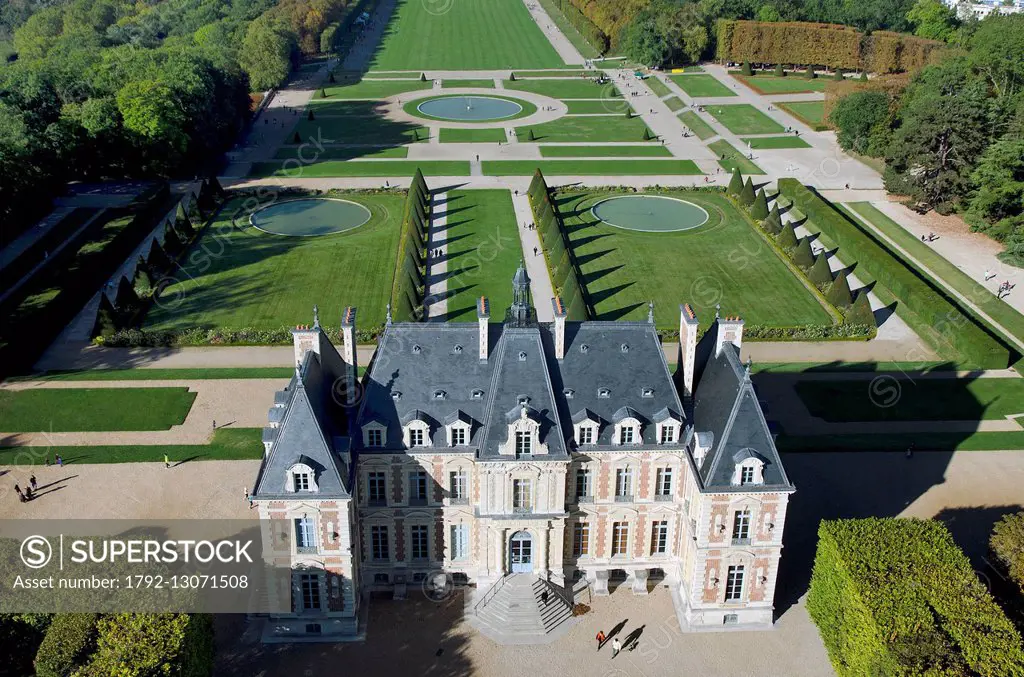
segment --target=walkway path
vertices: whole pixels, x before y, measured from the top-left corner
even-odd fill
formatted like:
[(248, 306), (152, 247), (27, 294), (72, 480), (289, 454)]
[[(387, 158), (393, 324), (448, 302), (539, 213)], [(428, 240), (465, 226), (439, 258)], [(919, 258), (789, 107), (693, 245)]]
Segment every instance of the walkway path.
[(565, 64), (570, 65), (582, 65), (586, 61), (575, 47), (558, 28), (543, 7), (533, 0), (524, 0), (528, 10), (535, 21)]
[(539, 322), (552, 322), (554, 318), (551, 300), (555, 295), (543, 253), (543, 247), (537, 230), (527, 227), (535, 222), (525, 189), (513, 193), (512, 199), (519, 231), (527, 273), (531, 280), (531, 291)]
[[(443, 192), (433, 194), (433, 205), (427, 245), (427, 293), (424, 303), (428, 319), (432, 321), (445, 321), (447, 314), (448, 299), (447, 278), (447, 258), (444, 253), (444, 243), (447, 238), (447, 208), (448, 194)], [(440, 255), (434, 255), (434, 249), (441, 249)]]
[(60, 223), (75, 209), (70, 206), (57, 206), (54, 210), (38, 222), (35, 226), (28, 229), (0, 250), (0, 270), (8, 266)]

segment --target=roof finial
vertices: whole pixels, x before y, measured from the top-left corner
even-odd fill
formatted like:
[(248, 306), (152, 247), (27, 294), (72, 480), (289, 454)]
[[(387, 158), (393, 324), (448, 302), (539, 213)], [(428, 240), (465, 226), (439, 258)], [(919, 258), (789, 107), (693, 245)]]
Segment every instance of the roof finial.
[(654, 302), (655, 301), (651, 300), (648, 305), (648, 320), (649, 324), (654, 324)]
[(318, 305), (315, 304), (313, 307), (313, 313), (314, 323), (313, 328), (315, 329), (320, 328), (319, 316)]
[(752, 360), (748, 354), (748, 358), (745, 364), (744, 377), (744, 382), (749, 382), (751, 379), (751, 370)]
[(720, 303), (716, 303), (715, 308), (715, 316), (716, 320), (719, 319), (720, 315)]
[(391, 305), (389, 301), (386, 306), (386, 324), (388, 325), (392, 324)]

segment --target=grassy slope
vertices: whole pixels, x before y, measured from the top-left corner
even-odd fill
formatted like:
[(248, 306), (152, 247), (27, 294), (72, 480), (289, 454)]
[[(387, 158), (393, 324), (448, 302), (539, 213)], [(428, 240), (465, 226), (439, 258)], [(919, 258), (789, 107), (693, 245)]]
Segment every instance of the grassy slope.
[(768, 247), (752, 227), (723, 195), (713, 193), (676, 191), (665, 193), (698, 204), (709, 212), (710, 222), (697, 230), (673, 233), (644, 233), (613, 228), (595, 220), (588, 208), (610, 193), (564, 194), (558, 199), (584, 272), (583, 282), (589, 291), (599, 319), (646, 319), (647, 301), (654, 299), (657, 325), (666, 329), (678, 328), (678, 305), (683, 300), (693, 305), (704, 327), (715, 317), (715, 304), (721, 302), (723, 314), (740, 314), (748, 323), (781, 326), (831, 323), (829, 315)]
[(0, 464), (14, 464), (43, 465), (45, 459), (61, 454), (65, 464), (101, 463), (154, 462), (162, 463), (165, 455), (174, 463), (197, 460), (258, 460), (263, 456), (264, 450), (261, 440), (261, 429), (231, 428), (216, 430), (210, 444), (204, 445), (105, 446), (8, 447), (0, 447)]
[(783, 132), (785, 128), (750, 104), (733, 104), (731, 105), (710, 105), (705, 108), (710, 114), (731, 132), (738, 135), (751, 134), (771, 134)]
[(696, 164), (689, 160), (668, 159), (664, 160), (613, 160), (560, 160), (486, 161), (482, 162), (484, 174), (500, 176), (511, 175), (532, 175), (538, 167), (545, 174), (558, 175), (605, 175), (609, 176), (652, 175), (698, 175), (702, 174)]
[(708, 144), (708, 148), (716, 153), (718, 163), (724, 169), (731, 172), (738, 167), (742, 174), (763, 175), (765, 172), (746, 156), (735, 148), (727, 140), (721, 139), (712, 143)]
[(448, 193), (449, 204), (452, 214), (447, 225), (449, 242), (445, 247), (448, 266), (447, 286), (452, 295), (447, 302), (447, 319), (455, 321), (476, 321), (475, 304), (479, 296), (487, 296), (491, 304), (493, 321), (500, 322), (504, 317), (504, 310), (511, 305), (511, 281), (523, 254), (510, 192), (506, 190), (461, 190)]
[(738, 95), (712, 75), (704, 74), (682, 74), (669, 76), (671, 80), (690, 96), (695, 98), (704, 97), (730, 97)]
[(545, 158), (592, 157), (672, 157), (671, 151), (661, 145), (649, 144), (645, 145), (623, 146), (598, 146), (592, 145), (570, 146), (539, 146), (541, 156)]
[(322, 317), (337, 318), (348, 304), (359, 308), (363, 328), (382, 324), (393, 281), (403, 197), (398, 195), (343, 195), (368, 207), (373, 215), (370, 222), (354, 230), (326, 236), (306, 238), (269, 235), (250, 227), (240, 231), (230, 226), (230, 215), (242, 204), (240, 200), (226, 206), (220, 218), (208, 227), (190, 252), (178, 283), (167, 288), (163, 296), (169, 300), (151, 308), (143, 326), (148, 329), (183, 329), (191, 327), (251, 327), (273, 329), (308, 321), (311, 306), (318, 303)]
[(197, 394), (184, 388), (158, 388), (52, 389), (41, 388), (29, 390), (12, 390), (0, 391), (0, 431), (12, 432), (119, 431), (166, 430), (183, 423)]
[(702, 141), (717, 135), (717, 132), (706, 122), (699, 117), (697, 113), (692, 110), (687, 110), (678, 115), (682, 123)]
[(445, 12), (437, 13), (438, 4), (413, 0), (403, 0), (387, 29), (383, 42), (373, 61), (372, 68), (382, 70), (393, 70), (410, 68), (431, 69), (473, 69), (552, 68), (565, 65), (535, 22), (521, 0), (488, 0), (484, 2), (452, 2), (444, 4)]
[(554, 121), (516, 128), (516, 134), (520, 142), (529, 142), (529, 132), (533, 131), (535, 141), (559, 142), (643, 142), (646, 125), (640, 117), (627, 119), (623, 116), (565, 116)]

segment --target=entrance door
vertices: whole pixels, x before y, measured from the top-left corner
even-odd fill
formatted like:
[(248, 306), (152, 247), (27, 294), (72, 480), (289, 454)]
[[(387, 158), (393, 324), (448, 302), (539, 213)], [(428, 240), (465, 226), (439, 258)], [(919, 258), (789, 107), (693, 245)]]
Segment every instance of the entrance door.
[(511, 573), (528, 573), (532, 572), (532, 538), (528, 532), (522, 531), (514, 534), (511, 539), (510, 544), (510, 567)]

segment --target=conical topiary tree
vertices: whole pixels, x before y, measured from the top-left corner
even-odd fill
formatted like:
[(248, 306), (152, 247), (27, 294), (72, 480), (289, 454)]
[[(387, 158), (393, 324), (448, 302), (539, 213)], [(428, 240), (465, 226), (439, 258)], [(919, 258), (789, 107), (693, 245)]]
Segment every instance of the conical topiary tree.
[(785, 70), (783, 64), (779, 63), (775, 65), (774, 74), (775, 76), (780, 78), (785, 76)]
[(739, 200), (741, 204), (748, 207), (752, 205), (755, 199), (755, 194), (751, 178), (748, 177), (739, 195)]
[(815, 79), (816, 75), (813, 65), (808, 65), (804, 76), (808, 79)]
[(842, 81), (845, 79), (844, 72), (842, 68), (836, 68), (834, 78), (837, 81)]
[(802, 238), (798, 243), (796, 248), (792, 256), (793, 261), (803, 270), (807, 270), (814, 265), (815, 259), (810, 244), (810, 238)]
[(329, 73), (328, 80), (329, 83), (336, 83), (336, 79), (334, 74), (333, 71)]
[(300, 134), (296, 131), (293, 135), (292, 139), (292, 143), (297, 145), (302, 143), (302, 140)]
[(322, 88), (319, 94), (320, 98), (327, 98), (327, 94), (326, 89)]
[(421, 71), (420, 81), (422, 82), (426, 82), (427, 79), (424, 72), (423, 74)]
[(839, 272), (832, 284), (826, 296), (827, 300), (835, 306), (839, 308), (847, 308), (852, 302), (852, 296), (847, 278), (847, 274), (845, 270)]
[(183, 244), (179, 236), (173, 228), (166, 228), (163, 246), (166, 252), (175, 257), (183, 248)]
[(743, 188), (743, 180), (738, 168), (734, 168), (732, 176), (728, 185), (728, 193), (735, 196), (739, 196)]
[(632, 118), (633, 116), (632, 110), (627, 108), (625, 112), (625, 117), (627, 120)]
[(654, 138), (651, 133), (649, 129), (645, 127), (643, 135), (643, 140), (645, 141), (649, 141), (653, 139)]
[(136, 265), (135, 274), (132, 283), (137, 295), (141, 297), (148, 296), (152, 288), (152, 278), (146, 262), (140, 255)]
[(514, 72), (511, 72), (509, 77), (510, 81), (516, 81), (516, 77)]
[(833, 281), (828, 259), (825, 253), (821, 252), (814, 258), (814, 263), (808, 273), (808, 278), (820, 289), (824, 288)]
[(132, 310), (137, 306), (139, 300), (130, 281), (126, 277), (122, 276), (119, 281), (114, 305), (121, 314)]
[(784, 224), (776, 237), (777, 242), (779, 246), (785, 249), (791, 249), (797, 245), (797, 239), (792, 222)]
[(315, 120), (315, 116), (314, 112), (312, 108), (309, 108), (307, 112), (307, 118), (310, 122)]
[(149, 254), (147, 265), (148, 270), (153, 274), (159, 274), (168, 271), (171, 267), (172, 263), (164, 249), (160, 246), (158, 242), (154, 242)]
[(782, 224), (781, 217), (779, 216), (777, 211), (772, 211), (761, 223), (762, 229), (773, 235), (778, 235), (782, 228)]
[(751, 206), (751, 217), (757, 221), (761, 221), (767, 218), (769, 213), (765, 194), (763, 188), (758, 190)]
[(92, 332), (93, 337), (100, 336), (107, 338), (113, 335), (117, 329), (117, 314), (115, 309), (105, 292), (101, 292), (99, 306), (96, 319)]
[(749, 61), (744, 61), (742, 67), (741, 71), (742, 75), (747, 76), (752, 76), (753, 74), (751, 66)]
[(877, 325), (866, 290), (861, 290), (856, 296), (852, 304), (845, 314), (845, 320), (846, 324), (857, 325), (865, 325), (873, 327)]
[(528, 130), (528, 135), (527, 137), (529, 141), (536, 141), (536, 136), (533, 129), (532, 128)]
[(860, 75), (859, 80), (862, 82), (867, 82), (868, 80), (868, 75), (866, 71), (862, 71)]

